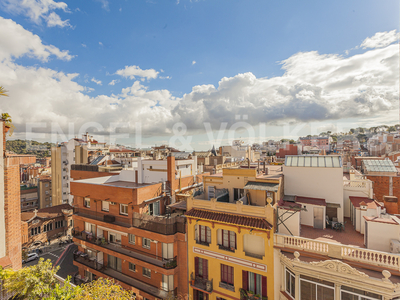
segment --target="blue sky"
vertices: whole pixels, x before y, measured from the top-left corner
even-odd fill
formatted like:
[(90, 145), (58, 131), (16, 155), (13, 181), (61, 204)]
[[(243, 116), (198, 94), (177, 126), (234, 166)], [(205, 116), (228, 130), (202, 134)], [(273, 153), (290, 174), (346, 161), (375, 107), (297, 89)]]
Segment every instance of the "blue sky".
[[(17, 126), (16, 138), (28, 137), (26, 123), (43, 122), (47, 124), (35, 131), (49, 133), (51, 125), (55, 121), (64, 132), (74, 123), (74, 134), (86, 122), (98, 122), (101, 128), (92, 132), (107, 136), (111, 121), (128, 124), (127, 135), (135, 132), (135, 122), (141, 122), (145, 144), (170, 142), (174, 124), (181, 121), (187, 128), (187, 134), (192, 135), (193, 148), (207, 148), (210, 143), (202, 123), (209, 122), (213, 131), (226, 121), (228, 128), (238, 121), (236, 115), (247, 115), (246, 120), (259, 136), (258, 123), (267, 123), (267, 137), (277, 138), (327, 129), (339, 129), (385, 123), (398, 123), (398, 56), (399, 8), (399, 1), (215, 1), (168, 1), (87, 0), (77, 1), (0, 0), (0, 15), (3, 27), (8, 26), (8, 35), (0, 37), (7, 38), (8, 44), (0, 43), (0, 82), (11, 94), (4, 107), (13, 117)], [(281, 129), (289, 124), (299, 129), (295, 132)], [(118, 141), (133, 145), (132, 137), (126, 137)], [(239, 133), (235, 137), (247, 137), (249, 133)], [(35, 139), (49, 139), (49, 135), (41, 135)], [(221, 143), (229, 142), (226, 133)]]

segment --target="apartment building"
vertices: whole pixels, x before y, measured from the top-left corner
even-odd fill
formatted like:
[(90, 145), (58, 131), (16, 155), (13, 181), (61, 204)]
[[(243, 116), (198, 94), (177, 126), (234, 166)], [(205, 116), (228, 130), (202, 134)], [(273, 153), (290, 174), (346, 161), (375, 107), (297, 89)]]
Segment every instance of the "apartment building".
[(331, 146), (332, 138), (328, 136), (309, 136), (307, 137), (300, 137), (299, 139), (302, 147), (306, 149), (308, 148), (306, 147), (315, 147), (319, 149), (320, 150), (325, 150), (326, 152), (330, 152), (331, 150)]
[(188, 238), (188, 266), (190, 283), (189, 298), (198, 300), (203, 299), (274, 299), (273, 229), (275, 209), (270, 205), (280, 197), (282, 179), (281, 174), (269, 175), (256, 169), (231, 168), (222, 170), (222, 173), (204, 177), (204, 189), (205, 193), (187, 200)]
[(72, 175), (83, 179), (71, 181), (71, 192), (74, 197), (74, 242), (80, 250), (75, 254), (74, 263), (79, 269), (79, 273), (74, 279), (77, 284), (101, 277), (115, 278), (124, 288), (132, 290), (139, 299), (164, 299), (174, 296), (184, 296), (188, 294), (186, 229), (185, 218), (166, 209), (167, 204), (173, 203), (180, 195), (202, 185), (202, 176), (197, 174), (196, 159), (184, 158), (180, 159), (170, 155), (166, 160), (142, 160), (139, 156), (137, 169), (122, 170), (119, 174), (99, 177), (87, 176), (90, 171), (82, 171), (86, 174), (79, 175), (80, 170), (74, 170)]
[(28, 211), (32, 211), (39, 208), (38, 193), (38, 187), (36, 186), (27, 186), (25, 185), (20, 187), (20, 191), (21, 211), (23, 212)]
[(47, 175), (41, 175), (38, 179), (38, 196), (39, 206), (40, 208), (44, 208), (53, 206), (52, 197), (52, 185), (51, 176)]
[(73, 201), (73, 197), (70, 193), (70, 185), (71, 183), (70, 172), (72, 164), (86, 164), (104, 152), (108, 152), (108, 149), (104, 143), (98, 143), (94, 138), (87, 133), (82, 136), (82, 139), (75, 138), (51, 148), (51, 154), (52, 194), (52, 201), (54, 206), (67, 203), (72, 205)]
[(397, 253), (389, 253), (389, 245), (397, 252), (400, 226), (396, 221), (400, 221), (397, 217), (386, 215), (384, 204), (373, 199), (372, 181), (353, 169), (349, 176), (344, 176), (340, 156), (293, 156), (287, 157), (284, 168), (285, 188), (285, 196), (278, 204), (278, 211), (276, 231), (274, 235), (274, 243), (275, 299), (359, 299), (398, 299), (400, 293), (399, 258)]

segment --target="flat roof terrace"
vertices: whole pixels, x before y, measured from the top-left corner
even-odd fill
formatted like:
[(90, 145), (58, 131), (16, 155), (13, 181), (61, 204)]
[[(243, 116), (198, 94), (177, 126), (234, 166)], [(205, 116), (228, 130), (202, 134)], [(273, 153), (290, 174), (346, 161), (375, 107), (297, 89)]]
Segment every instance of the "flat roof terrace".
[(102, 185), (118, 187), (126, 188), (135, 189), (155, 184), (157, 183), (142, 183), (140, 184), (133, 181), (127, 181), (121, 180), (119, 179), (119, 175), (113, 175), (115, 176), (110, 176), (98, 177), (94, 178), (77, 180), (73, 181), (73, 183), (81, 183), (85, 184)]

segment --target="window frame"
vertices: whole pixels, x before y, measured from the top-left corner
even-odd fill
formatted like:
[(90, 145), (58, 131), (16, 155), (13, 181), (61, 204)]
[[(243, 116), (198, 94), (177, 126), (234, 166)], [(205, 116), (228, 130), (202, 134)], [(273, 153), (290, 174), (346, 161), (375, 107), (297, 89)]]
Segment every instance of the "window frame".
[[(128, 205), (126, 204), (120, 204), (120, 215), (128, 216)], [(126, 212), (121, 208), (125, 208), (126, 206)]]
[[(102, 204), (101, 210), (104, 211), (109, 212), (109, 208), (110, 204), (108, 201), (104, 201), (103, 199)], [(107, 206), (106, 204), (107, 207), (105, 207), (104, 203), (105, 204), (106, 202)]]
[[(151, 247), (151, 240), (148, 238), (142, 237), (142, 247), (146, 249), (150, 249)], [(147, 246), (147, 242), (148, 240), (148, 244)], [(146, 240), (146, 244), (145, 242)]]
[(90, 198), (84, 197), (83, 204), (84, 207), (89, 208), (90, 208)]
[(142, 275), (147, 278), (151, 278), (151, 269), (144, 267), (142, 267)]
[[(128, 267), (129, 270), (133, 272), (136, 272), (136, 264), (135, 264), (131, 262), (129, 262)], [(133, 266), (133, 268), (130, 267)]]
[(234, 267), (223, 264), (221, 264), (221, 282), (222, 282), (229, 285), (234, 286)]
[(128, 236), (128, 243), (134, 245), (136, 244), (136, 235), (129, 233)]
[[(296, 279), (296, 278), (293, 272), (289, 270), (289, 269), (285, 267), (285, 292), (293, 299), (295, 299)], [(292, 289), (292, 278), (294, 281), (294, 290), (292, 291), (288, 291), (287, 288), (288, 273), (289, 273), (290, 279), (289, 285)]]

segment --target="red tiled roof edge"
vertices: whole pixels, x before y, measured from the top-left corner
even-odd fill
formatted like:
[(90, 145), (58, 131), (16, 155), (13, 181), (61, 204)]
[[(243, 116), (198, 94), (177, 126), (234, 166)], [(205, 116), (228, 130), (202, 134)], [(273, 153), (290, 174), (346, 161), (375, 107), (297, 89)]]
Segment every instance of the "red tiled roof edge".
[(207, 219), (208, 220), (221, 222), (228, 223), (245, 226), (268, 230), (272, 229), (272, 225), (267, 221), (265, 219), (254, 217), (239, 215), (235, 215), (223, 212), (214, 212), (206, 210), (198, 209), (192, 209), (184, 214), (188, 217)]

